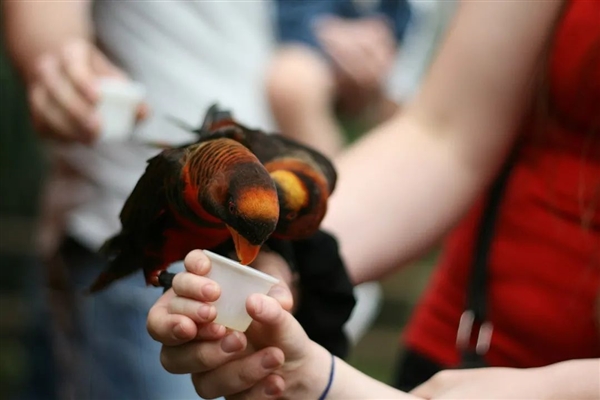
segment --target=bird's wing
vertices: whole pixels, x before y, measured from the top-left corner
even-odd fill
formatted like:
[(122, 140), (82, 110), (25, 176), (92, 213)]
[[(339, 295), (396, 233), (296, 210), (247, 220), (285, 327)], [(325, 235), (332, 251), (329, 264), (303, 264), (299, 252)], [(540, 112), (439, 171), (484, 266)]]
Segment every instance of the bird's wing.
[(221, 109), (217, 104), (213, 104), (206, 113), (202, 126), (194, 131), (198, 136), (198, 142), (222, 138), (234, 139), (244, 145), (257, 156), (263, 165), (267, 164), (276, 160), (289, 159), (297, 159), (306, 163), (323, 175), (327, 181), (330, 195), (335, 188), (337, 177), (336, 171), (331, 161), (321, 153), (312, 148), (287, 138), (277, 133), (268, 134), (263, 131), (249, 128), (235, 121), (231, 112)]
[(148, 160), (148, 164), (144, 173), (137, 183), (135, 187), (122, 208), (120, 215), (123, 230), (129, 232), (145, 230), (155, 222), (165, 211), (168, 205), (168, 188), (178, 185), (182, 165), (181, 162), (184, 151), (184, 147), (167, 149), (156, 156)]

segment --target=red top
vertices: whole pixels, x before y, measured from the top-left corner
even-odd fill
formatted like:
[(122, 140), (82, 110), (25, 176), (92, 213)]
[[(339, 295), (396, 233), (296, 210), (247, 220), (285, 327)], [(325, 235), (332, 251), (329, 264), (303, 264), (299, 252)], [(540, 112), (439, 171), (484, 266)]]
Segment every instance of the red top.
[[(490, 263), (489, 318), (495, 327), (486, 361), (494, 366), (534, 367), (574, 358), (600, 357), (600, 1), (575, 0), (570, 2), (559, 25), (550, 60), (550, 91), (555, 117), (542, 126), (527, 121), (523, 134), (526, 140), (509, 181), (497, 224)], [(406, 341), (409, 347), (443, 365), (452, 366), (458, 362), (459, 356), (455, 343), (459, 319), (465, 306), (466, 292), (476, 230), (483, 204), (481, 199), (448, 237), (440, 264), (406, 331)]]

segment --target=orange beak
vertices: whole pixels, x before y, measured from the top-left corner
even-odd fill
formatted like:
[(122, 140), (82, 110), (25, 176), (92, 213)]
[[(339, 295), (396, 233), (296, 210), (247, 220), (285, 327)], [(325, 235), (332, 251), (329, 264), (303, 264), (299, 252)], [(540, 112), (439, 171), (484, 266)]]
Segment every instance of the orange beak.
[(258, 254), (260, 250), (261, 246), (252, 244), (246, 239), (242, 236), (234, 229), (227, 225), (233, 239), (236, 251), (237, 256), (241, 264), (248, 265), (254, 261)]

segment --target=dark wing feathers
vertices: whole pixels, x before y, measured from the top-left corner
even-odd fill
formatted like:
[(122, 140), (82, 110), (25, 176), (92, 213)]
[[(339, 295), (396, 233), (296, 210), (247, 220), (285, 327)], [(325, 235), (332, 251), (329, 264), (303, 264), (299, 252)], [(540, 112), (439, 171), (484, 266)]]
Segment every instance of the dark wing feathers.
[(294, 158), (304, 161), (322, 173), (328, 181), (330, 195), (335, 188), (337, 177), (336, 170), (329, 159), (317, 151), (309, 147), (287, 138), (280, 134), (268, 134), (260, 130), (248, 128), (234, 121), (230, 112), (222, 110), (214, 103), (207, 112), (202, 127), (193, 131), (198, 135), (199, 141), (210, 140), (226, 137), (238, 141), (256, 155), (263, 165), (278, 159), (289, 158)]
[(156, 156), (148, 160), (148, 164), (144, 173), (137, 183), (134, 189), (123, 206), (120, 215), (123, 231), (135, 231), (144, 230), (156, 220), (164, 211), (167, 206), (167, 194), (165, 189), (170, 179), (174, 184), (179, 180), (181, 169), (181, 159), (184, 152), (184, 148), (166, 149)]

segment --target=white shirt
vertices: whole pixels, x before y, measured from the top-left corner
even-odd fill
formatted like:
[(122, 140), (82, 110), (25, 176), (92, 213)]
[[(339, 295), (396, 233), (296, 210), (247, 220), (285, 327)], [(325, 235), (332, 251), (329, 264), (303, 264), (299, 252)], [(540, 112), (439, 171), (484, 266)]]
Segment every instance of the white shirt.
[[(245, 124), (266, 129), (274, 129), (267, 102), (263, 83), (266, 67), (273, 50), (274, 38), (269, 1), (172, 1), (99, 1), (94, 3), (94, 19), (97, 37), (104, 52), (133, 79), (145, 85), (147, 90), (147, 101), (152, 111), (152, 117), (135, 131), (136, 138), (178, 141), (187, 137), (185, 133), (163, 118), (167, 114), (195, 126), (199, 125), (208, 106), (214, 102), (234, 111), (236, 118)], [(92, 148), (77, 145), (61, 149), (60, 153), (82, 173), (85, 183), (78, 185), (77, 191), (85, 191), (87, 199), (68, 215), (68, 232), (93, 249), (97, 249), (106, 239), (120, 229), (118, 217), (121, 207), (145, 169), (147, 159), (158, 153), (158, 150), (137, 142), (117, 143), (100, 143)]]

